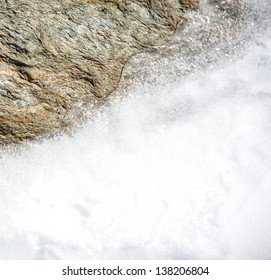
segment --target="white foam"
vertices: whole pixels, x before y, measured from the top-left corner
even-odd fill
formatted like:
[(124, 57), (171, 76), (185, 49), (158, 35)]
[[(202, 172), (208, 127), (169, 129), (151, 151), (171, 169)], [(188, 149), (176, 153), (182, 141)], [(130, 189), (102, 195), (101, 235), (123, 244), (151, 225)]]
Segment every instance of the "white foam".
[[(152, 92), (134, 92), (128, 97), (104, 110), (95, 121), (90, 122), (72, 136), (65, 136), (59, 139), (31, 145), (16, 156), (6, 155), (0, 161), (0, 249), (0, 259), (53, 258), (71, 259), (82, 258), (105, 259), (147, 258), (156, 259), (170, 258), (229, 259), (235, 258), (248, 259), (270, 259), (271, 255), (271, 112), (271, 39), (262, 39), (255, 43), (246, 56), (240, 58), (234, 63), (226, 63), (193, 75), (185, 80), (151, 88)], [(140, 89), (145, 90), (144, 83)]]

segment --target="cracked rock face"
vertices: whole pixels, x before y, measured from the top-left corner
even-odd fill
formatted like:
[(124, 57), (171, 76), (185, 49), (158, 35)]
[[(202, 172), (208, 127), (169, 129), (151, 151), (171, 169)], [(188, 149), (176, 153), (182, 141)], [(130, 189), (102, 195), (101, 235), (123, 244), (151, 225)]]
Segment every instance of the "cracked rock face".
[(17, 142), (63, 129), (77, 122), (76, 113), (81, 106), (92, 104), (96, 106), (103, 103), (118, 84), (124, 66), (132, 54), (166, 42), (174, 33), (186, 10), (192, 8), (197, 8), (199, 2), (195, 0), (109, 0), (105, 1), (95, 0), (46, 0), (0, 0), (0, 144)]

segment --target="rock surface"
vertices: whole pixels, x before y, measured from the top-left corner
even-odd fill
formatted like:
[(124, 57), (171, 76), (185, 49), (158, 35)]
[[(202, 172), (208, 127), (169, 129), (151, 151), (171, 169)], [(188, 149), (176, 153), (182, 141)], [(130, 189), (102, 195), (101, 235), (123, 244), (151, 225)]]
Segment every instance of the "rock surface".
[(201, 71), (208, 66), (216, 64), (220, 59), (227, 58), (227, 60), (238, 54), (245, 40), (247, 45), (254, 36), (250, 31), (251, 26), (256, 27), (257, 22), (255, 20), (256, 16), (253, 10), (241, 0), (201, 0), (198, 9), (189, 11), (185, 15), (186, 22), (192, 24), (183, 24), (175, 33), (171, 40), (160, 46), (153, 47), (143, 52), (139, 52), (134, 54), (125, 65), (121, 79), (116, 94), (123, 93), (123, 97), (127, 93), (137, 91), (137, 86), (139, 89), (144, 82), (144, 91), (148, 91), (147, 87), (152, 87), (163, 86), (165, 80), (174, 82), (175, 78), (182, 79), (197, 71)]
[(70, 126), (76, 122), (80, 113), (80, 107), (89, 104), (96, 106), (103, 103), (116, 87), (120, 79), (124, 66), (132, 54), (166, 42), (174, 33), (186, 10), (192, 8), (197, 8), (199, 2), (195, 0), (109, 0), (105, 1), (97, 0), (46, 0), (0, 0), (0, 144), (12, 143), (51, 133)]

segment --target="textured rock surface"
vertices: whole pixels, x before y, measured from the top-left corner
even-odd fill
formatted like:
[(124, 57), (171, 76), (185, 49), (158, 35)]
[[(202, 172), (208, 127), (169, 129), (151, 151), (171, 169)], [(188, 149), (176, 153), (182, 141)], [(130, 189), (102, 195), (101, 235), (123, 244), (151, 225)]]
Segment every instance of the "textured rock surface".
[[(179, 80), (196, 71), (202, 70), (209, 65), (213, 65), (225, 56), (228, 59), (237, 53), (242, 46), (244, 40), (243, 36), (246, 36), (246, 44), (251, 40), (252, 33), (250, 32), (251, 22), (254, 22), (253, 26), (255, 27), (257, 17), (248, 5), (241, 0), (201, 0), (198, 9), (187, 12), (185, 16), (186, 22), (192, 24), (183, 24), (176, 32), (170, 41), (160, 46), (153, 47), (145, 51), (134, 54), (126, 64), (116, 93), (123, 92), (123, 93), (136, 90), (133, 86), (141, 86), (143, 80), (145, 90), (147, 86), (153, 86), (157, 87), (157, 84), (163, 85), (165, 79), (169, 81), (173, 78), (172, 83), (177, 75)], [(249, 34), (245, 35), (244, 29)], [(131, 80), (136, 82), (131, 84)]]
[(109, 0), (105, 1), (95, 0), (46, 0), (0, 0), (0, 143), (10, 143), (32, 138), (38, 135), (43, 135), (69, 126), (77, 121), (80, 106), (87, 104), (99, 105), (105, 101), (107, 97), (116, 87), (120, 79), (123, 67), (132, 54), (152, 46), (158, 45), (168, 40), (175, 31), (178, 23), (182, 18), (185, 11), (190, 8), (196, 8), (198, 1), (192, 0)]

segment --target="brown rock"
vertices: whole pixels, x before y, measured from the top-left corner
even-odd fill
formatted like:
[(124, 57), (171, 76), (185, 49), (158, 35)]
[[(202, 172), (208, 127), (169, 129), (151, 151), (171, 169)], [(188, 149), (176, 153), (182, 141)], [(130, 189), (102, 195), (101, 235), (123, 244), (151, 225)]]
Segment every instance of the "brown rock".
[(108, 96), (116, 87), (120, 79), (124, 65), (132, 54), (166, 42), (173, 34), (187, 9), (197, 7), (198, 2), (194, 0), (109, 0), (105, 1), (95, 0), (49, 0), (45, 1), (39, 0), (24, 1), (20, 0), (0, 0), (0, 143), (12, 143), (57, 131), (76, 123), (78, 119), (76, 112), (80, 112), (80, 107), (89, 104), (99, 105), (105, 102)]

